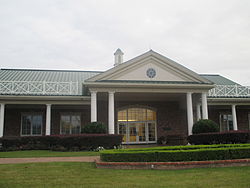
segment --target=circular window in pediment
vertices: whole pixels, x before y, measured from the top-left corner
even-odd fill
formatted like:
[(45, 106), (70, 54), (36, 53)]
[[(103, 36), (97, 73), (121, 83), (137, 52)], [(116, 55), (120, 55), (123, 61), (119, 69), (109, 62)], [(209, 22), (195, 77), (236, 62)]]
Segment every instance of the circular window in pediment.
[(149, 68), (146, 73), (149, 78), (154, 78), (156, 76), (156, 72), (155, 69), (151, 68)]

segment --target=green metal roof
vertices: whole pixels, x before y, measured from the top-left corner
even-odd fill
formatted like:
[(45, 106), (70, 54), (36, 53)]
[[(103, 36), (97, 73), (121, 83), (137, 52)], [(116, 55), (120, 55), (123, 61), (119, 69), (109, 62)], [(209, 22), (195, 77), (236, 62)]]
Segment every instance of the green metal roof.
[(220, 75), (208, 74), (201, 74), (199, 75), (209, 80), (217, 85), (241, 85), (237, 83), (224, 77)]
[[(22, 69), (0, 69), (0, 95), (46, 95), (58, 95), (75, 96), (88, 95), (88, 91), (86, 87), (82, 86), (85, 80), (102, 72), (97, 71), (88, 71), (54, 70), (44, 70)], [(45, 93), (42, 92), (46, 86)], [(44, 82), (48, 83), (43, 85)]]
[(87, 79), (100, 73), (102, 72), (98, 71), (81, 71), (61, 70), (43, 70), (23, 69), (0, 69), (0, 81), (38, 81), (59, 82), (83, 82)]

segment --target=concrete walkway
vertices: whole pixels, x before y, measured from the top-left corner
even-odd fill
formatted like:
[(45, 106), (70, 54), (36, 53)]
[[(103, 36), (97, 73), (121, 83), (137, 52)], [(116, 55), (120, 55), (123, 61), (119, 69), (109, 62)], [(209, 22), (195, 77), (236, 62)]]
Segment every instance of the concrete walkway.
[(101, 159), (100, 158), (99, 156), (85, 156), (83, 157), (46, 157), (28, 158), (0, 158), (0, 164), (9, 164), (26, 163), (32, 163), (49, 162), (94, 162)]

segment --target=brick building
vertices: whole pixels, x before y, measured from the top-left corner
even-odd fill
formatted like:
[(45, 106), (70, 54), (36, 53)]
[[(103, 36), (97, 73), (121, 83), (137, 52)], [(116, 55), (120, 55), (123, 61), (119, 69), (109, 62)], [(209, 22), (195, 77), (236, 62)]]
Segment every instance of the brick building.
[(128, 144), (155, 143), (160, 136), (175, 135), (182, 135), (186, 136), (192, 133), (192, 124), (199, 119), (211, 119), (218, 123), (221, 131), (232, 130), (250, 130), (250, 87), (243, 86), (219, 75), (204, 75), (198, 74), (175, 62), (151, 50), (126, 62), (123, 62), (123, 53), (119, 48), (115, 53), (115, 62), (114, 67), (104, 72), (92, 71), (33, 70), (23, 69), (0, 69), (0, 137), (70, 134), (79, 134), (84, 126), (91, 122), (99, 121), (105, 123), (110, 134), (118, 133), (123, 135), (123, 142)]

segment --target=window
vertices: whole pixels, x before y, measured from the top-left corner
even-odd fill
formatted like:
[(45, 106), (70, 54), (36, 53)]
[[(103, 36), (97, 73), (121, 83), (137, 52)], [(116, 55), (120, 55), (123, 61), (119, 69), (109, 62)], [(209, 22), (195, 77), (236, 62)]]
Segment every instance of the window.
[(226, 131), (233, 130), (233, 121), (232, 116), (231, 114), (227, 114), (223, 113), (221, 114), (220, 115), (220, 131)]
[(61, 132), (60, 130), (61, 134), (80, 134), (81, 132), (81, 121), (80, 114), (62, 114), (60, 120)]
[(42, 115), (40, 114), (22, 114), (21, 121), (21, 136), (37, 136), (42, 135)]

